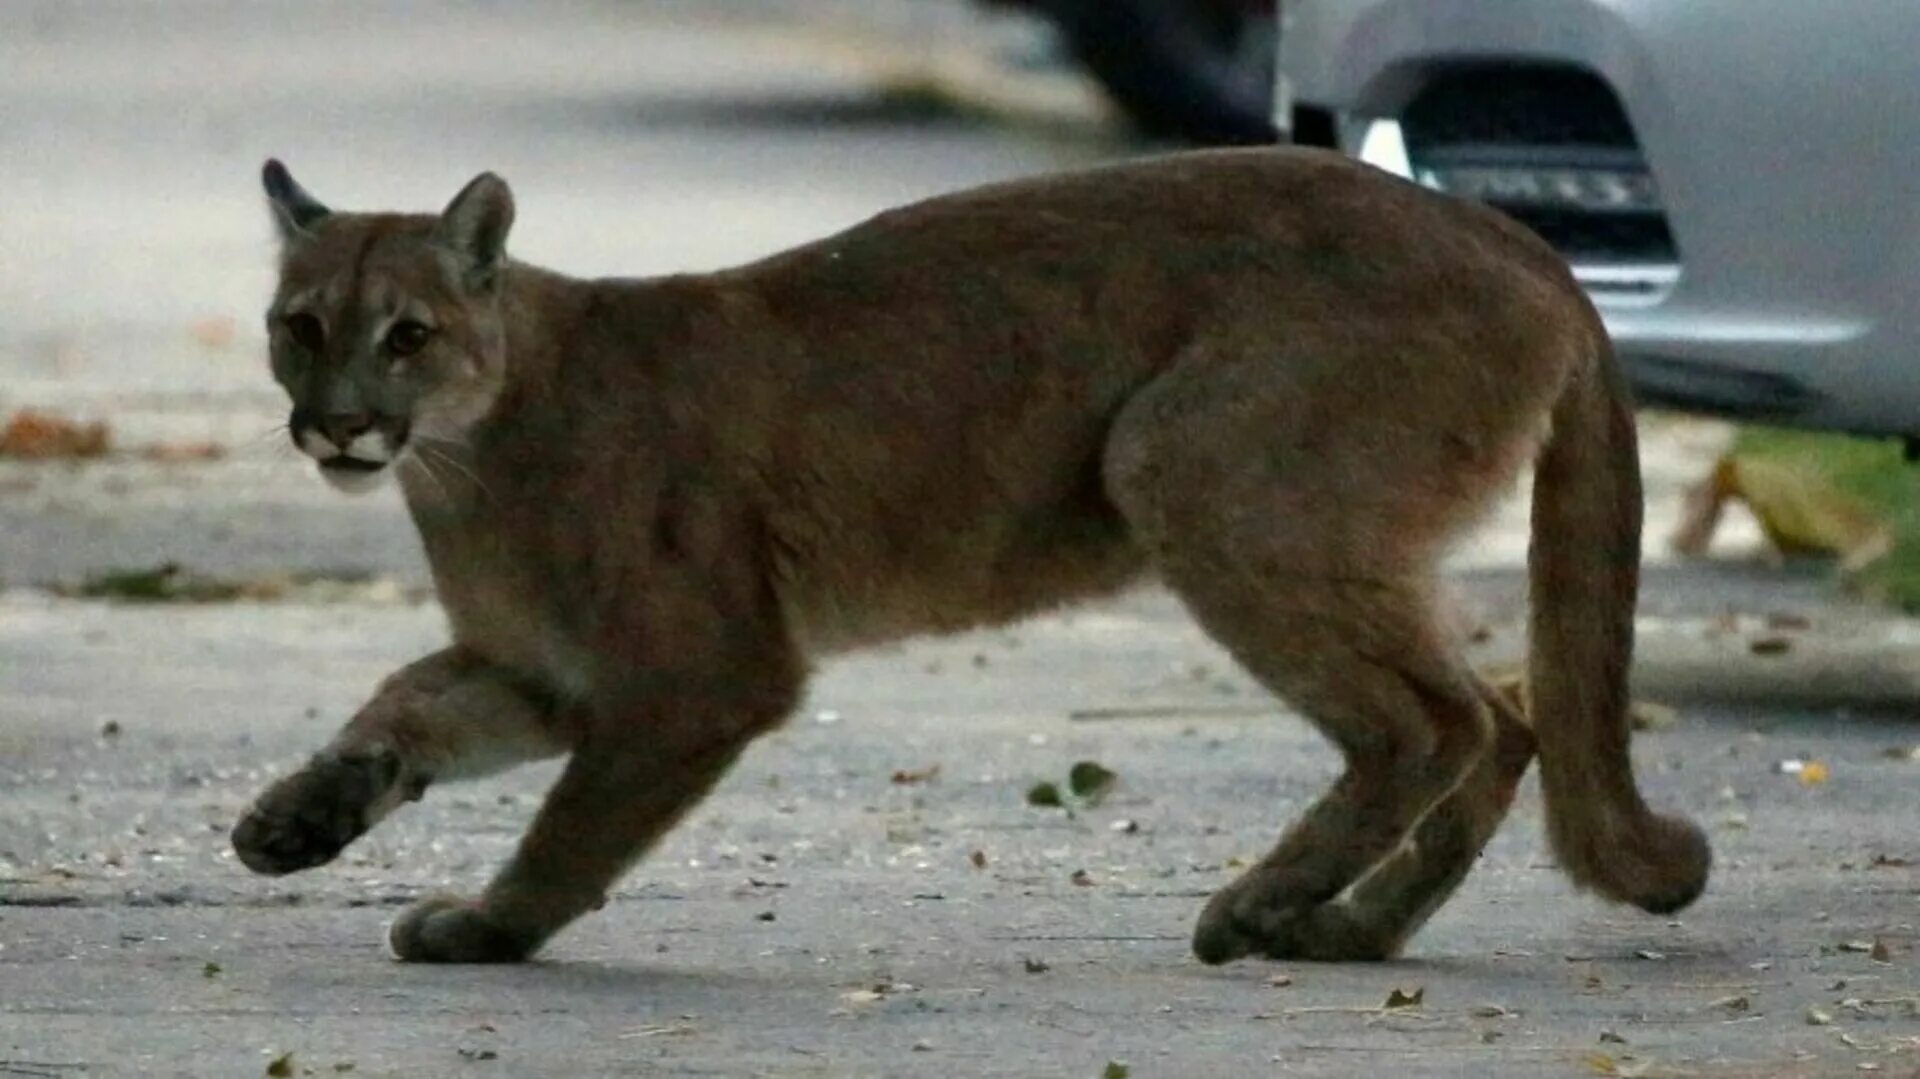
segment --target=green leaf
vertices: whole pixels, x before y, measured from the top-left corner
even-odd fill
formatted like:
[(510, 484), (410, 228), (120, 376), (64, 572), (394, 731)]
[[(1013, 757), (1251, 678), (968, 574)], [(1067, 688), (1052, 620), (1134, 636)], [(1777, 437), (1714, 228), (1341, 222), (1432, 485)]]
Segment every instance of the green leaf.
[(1090, 803), (1096, 802), (1107, 793), (1117, 779), (1117, 774), (1094, 761), (1081, 761), (1074, 764), (1069, 771), (1068, 786), (1073, 795)]
[(1029, 806), (1059, 808), (1065, 804), (1058, 787), (1053, 782), (1043, 781), (1032, 786), (1027, 792), (1026, 799)]

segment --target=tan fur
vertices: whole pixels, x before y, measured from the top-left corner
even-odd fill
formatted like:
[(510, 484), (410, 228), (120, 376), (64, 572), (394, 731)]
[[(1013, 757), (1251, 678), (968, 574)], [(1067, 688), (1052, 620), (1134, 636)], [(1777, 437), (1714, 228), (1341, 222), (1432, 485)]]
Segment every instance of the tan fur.
[[(1707, 850), (1689, 824), (1650, 814), (1632, 784), (1623, 693), (1637, 571), (1639, 493), (1630, 414), (1597, 317), (1554, 253), (1494, 212), (1441, 198), (1330, 154), (1267, 150), (1199, 153), (983, 188), (893, 211), (844, 233), (733, 271), (649, 280), (578, 281), (504, 259), (512, 203), (503, 183), (483, 175), (438, 216), (332, 214), (270, 164), (266, 182), (286, 238), (274, 329), (275, 371), (289, 391), (317, 457), (371, 430), (391, 447), (457, 643), (396, 675), (314, 764), (266, 792), (234, 837), (246, 864), (275, 873), (325, 862), (388, 808), (435, 780), (559, 751), (572, 758), (514, 858), (478, 901), (433, 900), (402, 917), (391, 938), (402, 959), (520, 959), (585, 910), (797, 700), (810, 663), (850, 647), (1010, 620), (1157, 574), (1256, 677), (1318, 725), (1347, 756), (1347, 773), (1262, 862), (1212, 900), (1194, 940), (1208, 962), (1248, 954), (1370, 959), (1393, 954), (1458, 883), (1504, 814), (1539, 739), (1554, 845), (1578, 882), (1657, 911), (1685, 904), (1704, 884)], [(1435, 564), (1445, 544), (1489, 507), (1537, 451), (1533, 684), (1537, 731), (1465, 667), (1435, 613)], [(396, 365), (387, 328), (406, 318), (432, 320), (427, 346)], [(301, 346), (288, 307), (319, 298), (326, 341)]]

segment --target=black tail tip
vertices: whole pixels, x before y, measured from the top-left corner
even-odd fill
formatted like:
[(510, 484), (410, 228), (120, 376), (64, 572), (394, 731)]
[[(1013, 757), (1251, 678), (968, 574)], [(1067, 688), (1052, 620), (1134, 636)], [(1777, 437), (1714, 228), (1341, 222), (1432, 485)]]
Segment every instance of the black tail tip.
[(1680, 817), (1654, 817), (1653, 837), (1647, 848), (1649, 860), (1659, 867), (1659, 872), (1647, 881), (1647, 887), (1629, 896), (1628, 900), (1649, 914), (1670, 914), (1690, 906), (1704, 891), (1710, 875), (1712, 860), (1711, 846), (1704, 832), (1692, 822)]
[(1670, 914), (1689, 906), (1704, 892), (1710, 873), (1713, 853), (1704, 832), (1691, 822), (1682, 818), (1648, 814), (1632, 827), (1582, 829), (1578, 838), (1557, 833), (1554, 846), (1562, 862), (1577, 883), (1613, 901), (1629, 904), (1653, 914)]

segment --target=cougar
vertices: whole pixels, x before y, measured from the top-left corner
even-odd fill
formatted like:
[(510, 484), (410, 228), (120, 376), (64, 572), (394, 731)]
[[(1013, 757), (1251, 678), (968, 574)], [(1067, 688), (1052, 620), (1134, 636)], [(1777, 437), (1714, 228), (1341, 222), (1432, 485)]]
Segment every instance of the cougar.
[[(396, 476), (423, 543), (453, 643), (391, 675), (325, 749), (264, 792), (232, 834), (245, 865), (275, 875), (319, 865), (428, 786), (563, 754), (567, 764), (511, 859), (477, 899), (430, 897), (395, 920), (389, 943), (402, 961), (520, 961), (585, 912), (796, 703), (812, 664), (865, 645), (1004, 622), (1157, 577), (1254, 678), (1316, 725), (1344, 755), (1345, 774), (1200, 916), (1192, 949), (1209, 964), (1249, 955), (1353, 961), (1392, 956), (1460, 882), (1506, 812), (1537, 750), (1553, 851), (1577, 885), (1655, 913), (1683, 908), (1705, 887), (1710, 850), (1696, 826), (1648, 809), (1630, 767), (1626, 697), (1642, 510), (1633, 415), (1601, 321), (1561, 260), (1521, 225), (1327, 152), (1265, 149), (1185, 153), (978, 188), (892, 210), (839, 234), (733, 270), (645, 279), (576, 280), (508, 257), (514, 201), (500, 177), (478, 175), (437, 215), (332, 212), (271, 160), (262, 178), (281, 238), (279, 285), (267, 315), (273, 375), (291, 398), (291, 439), (344, 490)], [(1534, 465), (1527, 713), (1468, 668), (1436, 600), (1439, 557)]]

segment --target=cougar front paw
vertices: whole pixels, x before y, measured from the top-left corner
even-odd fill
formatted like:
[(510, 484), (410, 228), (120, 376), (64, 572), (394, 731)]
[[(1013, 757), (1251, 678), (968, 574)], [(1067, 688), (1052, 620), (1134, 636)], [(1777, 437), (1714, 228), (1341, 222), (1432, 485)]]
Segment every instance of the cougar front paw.
[(327, 863), (396, 803), (402, 768), (396, 754), (385, 750), (344, 756), (324, 755), (315, 757), (306, 767), (274, 784), (259, 798), (231, 834), (234, 848), (244, 865), (258, 873), (279, 875)]
[(392, 926), (388, 940), (397, 959), (409, 962), (464, 963), (507, 963), (525, 960), (538, 946), (538, 940), (529, 934), (517, 932), (490, 916), (480, 904), (445, 895), (426, 898), (408, 909)]

